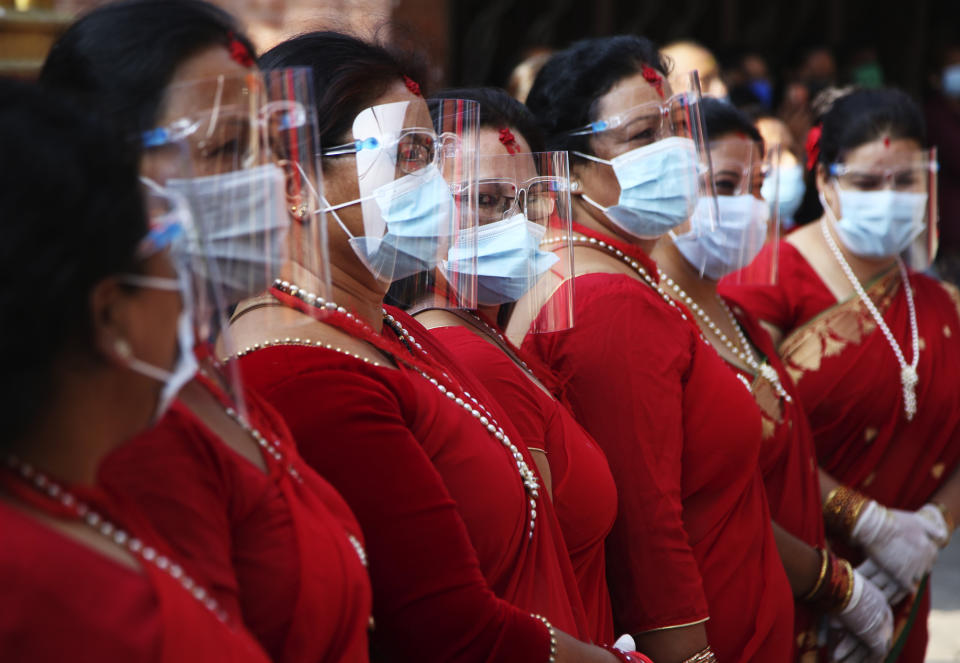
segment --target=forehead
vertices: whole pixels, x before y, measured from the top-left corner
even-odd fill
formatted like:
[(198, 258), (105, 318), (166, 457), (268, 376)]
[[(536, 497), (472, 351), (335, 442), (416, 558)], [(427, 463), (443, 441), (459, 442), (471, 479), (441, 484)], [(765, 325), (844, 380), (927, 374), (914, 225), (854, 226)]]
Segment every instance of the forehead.
[(645, 80), (641, 71), (620, 80), (605, 94), (595, 101), (595, 118), (602, 118), (617, 115), (639, 105), (652, 102), (661, 103), (672, 95), (672, 90), (665, 76), (663, 80), (664, 99), (660, 97), (655, 88)]
[(847, 165), (867, 168), (872, 167), (890, 167), (904, 164), (906, 162), (912, 162), (922, 158), (922, 147), (918, 142), (912, 139), (890, 139), (888, 143), (883, 137), (861, 145), (847, 152), (842, 161)]
[(767, 146), (783, 145), (789, 147), (793, 144), (793, 139), (789, 129), (785, 123), (778, 119), (772, 118), (762, 118), (756, 121), (756, 127)]
[(478, 178), (483, 179), (504, 179), (520, 184), (538, 175), (534, 159), (529, 153), (529, 146), (521, 136), (514, 132), (520, 153), (513, 155), (509, 154), (504, 145), (500, 143), (498, 129), (484, 128), (480, 131), (479, 142), (480, 154), (478, 166)]
[(162, 126), (187, 115), (211, 109), (219, 95), (221, 103), (240, 103), (247, 97), (245, 93), (248, 82), (246, 75), (253, 71), (243, 67), (231, 58), (226, 48), (218, 46), (207, 49), (185, 60), (175, 71), (167, 88), (158, 124)]

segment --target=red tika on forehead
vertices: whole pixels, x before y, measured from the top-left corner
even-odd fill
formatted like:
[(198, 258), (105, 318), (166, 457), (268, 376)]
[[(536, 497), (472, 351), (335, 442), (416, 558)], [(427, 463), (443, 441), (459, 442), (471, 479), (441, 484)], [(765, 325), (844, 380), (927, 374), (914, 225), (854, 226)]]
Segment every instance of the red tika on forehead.
[(499, 130), (499, 140), (506, 148), (509, 154), (516, 154), (520, 151), (514, 135), (512, 133), (509, 128), (504, 127)]
[(417, 96), (422, 96), (420, 85), (410, 77), (404, 75), (403, 79), (406, 86), (411, 93)]
[(643, 77), (648, 83), (654, 87), (661, 99), (664, 99), (663, 82), (662, 75), (653, 68), (648, 65), (644, 65), (642, 72)]
[(885, 135), (883, 139), (883, 143), (885, 148), (889, 148), (890, 146), (891, 140), (889, 135)]
[(243, 42), (242, 43), (232, 31), (227, 34), (228, 42), (228, 48), (231, 59), (246, 68), (251, 68), (255, 66), (255, 61), (249, 50)]

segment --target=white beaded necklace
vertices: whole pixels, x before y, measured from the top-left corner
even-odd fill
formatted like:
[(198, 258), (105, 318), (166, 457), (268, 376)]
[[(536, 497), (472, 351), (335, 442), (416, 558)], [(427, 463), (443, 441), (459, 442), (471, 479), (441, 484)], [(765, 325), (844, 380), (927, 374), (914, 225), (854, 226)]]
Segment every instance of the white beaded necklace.
[(912, 362), (908, 365), (901, 348), (881, 314), (857, 278), (828, 229), (826, 223), (821, 221), (821, 230), (826, 241), (854, 289), (870, 313), (891, 347), (899, 364), (906, 420), (911, 421), (917, 411), (916, 387), (918, 383), (919, 344), (918, 325), (913, 295), (905, 265), (898, 256), (897, 261), (908, 307), (911, 336)]
[[(528, 534), (532, 540), (537, 514), (537, 499), (539, 499), (539, 480), (536, 474), (528, 465), (518, 447), (512, 442), (493, 416), (476, 398), (461, 388), (459, 393), (444, 385), (411, 362), (404, 362), (434, 386), (439, 392), (469, 413), (492, 436), (504, 447), (514, 460), (523, 485), (529, 499), (530, 515)], [(369, 325), (360, 318), (350, 313), (343, 307), (321, 298), (286, 281), (277, 280), (273, 286), (283, 292), (299, 299), (309, 305), (343, 313), (361, 329), (369, 329)], [(384, 322), (398, 335), (412, 354), (419, 353), (429, 360), (429, 354), (401, 323), (382, 308)], [(286, 339), (287, 343), (301, 344), (300, 339)], [(322, 347), (340, 352), (344, 351), (324, 344)], [(441, 370), (442, 377), (450, 380), (449, 374)], [(404, 361), (402, 356), (397, 356), (398, 361)], [(315, 344), (305, 340), (304, 345)], [(260, 344), (254, 347), (263, 347), (267, 344)], [(321, 346), (318, 340), (315, 345)], [(245, 353), (253, 350), (248, 348)]]
[(771, 384), (777, 395), (787, 402), (791, 402), (792, 398), (783, 386), (777, 371), (765, 361), (761, 362), (755, 354), (743, 330), (727, 304), (720, 296), (716, 294), (716, 299), (726, 313), (730, 323), (736, 332), (738, 338), (739, 346), (734, 344), (695, 300), (688, 294), (669, 276), (663, 274), (663, 280), (673, 289), (676, 294), (706, 325), (710, 330), (729, 350), (758, 375)]
[(5, 464), (15, 474), (22, 478), (28, 486), (56, 501), (83, 523), (113, 544), (129, 552), (144, 563), (151, 565), (168, 575), (180, 584), (194, 599), (215, 616), (220, 621), (226, 624), (228, 620), (227, 614), (209, 592), (185, 573), (182, 567), (107, 520), (88, 505), (77, 498), (57, 483), (25, 462), (12, 455), (7, 455)]

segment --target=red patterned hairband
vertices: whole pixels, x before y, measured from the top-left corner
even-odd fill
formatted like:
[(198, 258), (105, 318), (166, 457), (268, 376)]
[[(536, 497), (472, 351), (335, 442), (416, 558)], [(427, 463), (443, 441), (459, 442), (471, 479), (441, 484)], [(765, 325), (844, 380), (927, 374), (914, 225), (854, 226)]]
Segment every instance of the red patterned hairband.
[(807, 157), (806, 165), (807, 171), (812, 171), (816, 165), (819, 158), (820, 150), (820, 143), (822, 132), (822, 124), (818, 124), (810, 128), (808, 132), (805, 143), (805, 149)]
[(642, 71), (643, 78), (651, 85), (652, 85), (662, 100), (664, 98), (663, 83), (663, 79), (660, 73), (656, 70), (648, 65), (644, 65)]
[(411, 93), (417, 96), (422, 96), (420, 85), (418, 83), (408, 76), (404, 75), (403, 79), (406, 86)]
[(246, 45), (232, 32), (228, 32), (227, 36), (229, 53), (232, 60), (246, 68), (251, 68), (255, 66), (255, 60)]
[(509, 128), (504, 127), (499, 130), (499, 140), (506, 148), (509, 154), (517, 154), (520, 150), (514, 135), (512, 133)]

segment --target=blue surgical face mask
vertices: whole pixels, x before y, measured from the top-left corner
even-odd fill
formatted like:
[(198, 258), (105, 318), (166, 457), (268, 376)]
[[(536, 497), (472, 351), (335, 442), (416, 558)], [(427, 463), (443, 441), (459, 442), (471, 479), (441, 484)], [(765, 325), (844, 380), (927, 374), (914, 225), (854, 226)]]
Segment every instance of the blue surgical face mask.
[(944, 68), (942, 75), (942, 87), (944, 94), (954, 99), (960, 99), (960, 64), (955, 64)]
[[(538, 224), (529, 222), (521, 212), (509, 218), (482, 226), (475, 231), (477, 246), (476, 272), (478, 281), (478, 303), (482, 305), (496, 305), (517, 301), (535, 284), (537, 279), (560, 260), (553, 253), (540, 250), (539, 245), (546, 229)], [(457, 244), (450, 249), (448, 265), (468, 265), (472, 268), (473, 233), (459, 237)]]
[[(691, 265), (709, 279), (718, 280), (728, 274), (749, 264), (757, 255), (765, 242), (769, 217), (769, 206), (750, 194), (734, 196), (718, 196), (716, 200), (719, 213), (716, 229), (698, 234), (693, 232), (673, 237), (678, 250)], [(700, 216), (710, 214), (709, 201), (701, 201), (694, 213), (694, 221)], [(693, 223), (694, 227), (709, 227), (708, 223)]]
[[(350, 237), (350, 245), (371, 272), (380, 280), (393, 281), (437, 266), (440, 243), (451, 234), (451, 219), (453, 199), (448, 186), (436, 165), (432, 165), (378, 187), (370, 196), (326, 208)], [(376, 201), (386, 226), (386, 233), (379, 238), (365, 236), (355, 237), (343, 223), (336, 210), (362, 201), (370, 197)]]
[(837, 187), (842, 217), (838, 220), (821, 192), (820, 200), (826, 212), (830, 216), (841, 242), (851, 253), (864, 258), (884, 258), (896, 256), (906, 250), (923, 231), (928, 198), (926, 193), (903, 192), (891, 190), (869, 191), (844, 190)]
[(640, 239), (653, 239), (661, 236), (688, 219), (697, 203), (697, 167), (695, 147), (690, 138), (670, 137), (618, 156), (609, 161), (577, 152), (573, 153), (585, 158), (612, 166), (621, 190), (618, 203), (609, 207), (603, 207), (584, 194), (583, 199), (603, 212), (621, 230)]
[[(778, 168), (777, 174), (771, 174), (765, 178), (760, 193), (767, 202), (771, 204), (774, 198), (778, 193), (778, 206), (780, 222), (787, 229), (794, 227), (794, 215), (802, 202), (805, 192), (804, 170), (800, 164)], [(779, 191), (774, 191), (777, 184), (777, 176), (779, 176)]]

